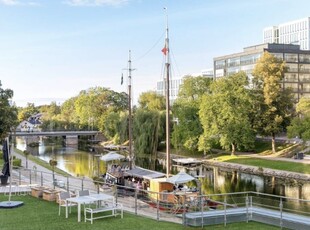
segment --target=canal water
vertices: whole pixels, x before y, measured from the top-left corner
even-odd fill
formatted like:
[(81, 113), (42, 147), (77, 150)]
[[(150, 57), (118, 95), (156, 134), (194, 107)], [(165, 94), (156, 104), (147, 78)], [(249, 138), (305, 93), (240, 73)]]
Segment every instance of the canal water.
[[(198, 176), (202, 178), (202, 182), (201, 189), (204, 194), (215, 194), (248, 191), (252, 191), (289, 197), (310, 200), (310, 183), (301, 181), (253, 175), (239, 172), (201, 165), (194, 168), (185, 168), (177, 166), (173, 166), (172, 173), (175, 174), (180, 171), (185, 171), (194, 176)], [(51, 159), (56, 159), (58, 163), (57, 167), (75, 176), (80, 176), (93, 177), (106, 173), (107, 166), (105, 162), (100, 160), (100, 156), (108, 153), (98, 149), (96, 152), (90, 152), (86, 142), (78, 146), (65, 147), (61, 140), (39, 139), (39, 146), (30, 147), (24, 138), (16, 138), (16, 147), (21, 150), (27, 150), (39, 158), (47, 162)], [(135, 161), (136, 165), (154, 170), (165, 172), (165, 159), (152, 159), (147, 156), (145, 157), (137, 157)]]

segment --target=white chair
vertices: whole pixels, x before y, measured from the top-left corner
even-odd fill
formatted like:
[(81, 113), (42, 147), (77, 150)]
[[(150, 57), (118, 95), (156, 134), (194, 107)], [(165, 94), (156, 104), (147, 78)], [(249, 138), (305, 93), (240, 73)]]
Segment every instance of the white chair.
[[(78, 196), (89, 196), (90, 195), (90, 191), (88, 190), (81, 190), (79, 191), (78, 192)], [(90, 202), (87, 206), (90, 207), (91, 207), (91, 203)], [(84, 203), (84, 210), (86, 206), (86, 205)], [(97, 204), (96, 205), (97, 207)]]
[(89, 190), (82, 190), (78, 191), (78, 196), (89, 196), (90, 194)]
[(61, 212), (61, 207), (67, 208), (66, 207), (68, 204), (70, 214), (71, 212), (71, 207), (73, 206), (77, 206), (77, 204), (69, 202), (67, 205), (66, 200), (67, 199), (71, 197), (70, 192), (60, 192), (58, 196), (59, 196), (58, 203), (59, 201), (59, 216)]

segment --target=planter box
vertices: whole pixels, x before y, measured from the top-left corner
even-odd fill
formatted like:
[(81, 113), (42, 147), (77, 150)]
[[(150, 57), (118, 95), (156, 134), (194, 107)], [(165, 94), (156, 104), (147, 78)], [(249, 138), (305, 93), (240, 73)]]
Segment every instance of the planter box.
[(59, 191), (51, 189), (45, 189), (47, 190), (43, 190), (43, 199), (49, 201), (56, 201), (56, 199), (58, 195), (56, 195), (60, 192)]
[(1, 185), (7, 185), (8, 183), (7, 184), (8, 180), (8, 176), (1, 175), (0, 177), (1, 181)]
[(39, 187), (32, 187), (31, 190), (31, 195), (38, 198), (42, 198), (43, 196), (43, 190), (48, 189), (45, 187), (41, 187), (41, 186)]

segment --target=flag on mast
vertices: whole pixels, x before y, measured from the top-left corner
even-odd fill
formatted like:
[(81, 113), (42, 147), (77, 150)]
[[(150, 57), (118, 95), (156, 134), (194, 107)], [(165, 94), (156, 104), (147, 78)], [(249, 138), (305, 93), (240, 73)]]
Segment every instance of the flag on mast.
[(168, 49), (166, 48), (166, 44), (165, 47), (161, 50), (165, 56), (166, 54), (167, 56)]
[(123, 83), (123, 74), (122, 72), (121, 81), (121, 86)]

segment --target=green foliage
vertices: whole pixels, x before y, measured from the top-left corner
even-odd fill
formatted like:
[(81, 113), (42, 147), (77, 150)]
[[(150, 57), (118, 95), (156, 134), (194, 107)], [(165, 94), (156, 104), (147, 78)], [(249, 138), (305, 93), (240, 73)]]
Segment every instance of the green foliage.
[(296, 106), (296, 110), (299, 115), (299, 116), (293, 119), (291, 124), (287, 128), (287, 136), (291, 138), (297, 136), (303, 140), (303, 141), (307, 141), (310, 140), (310, 99), (308, 98), (301, 98), (297, 105)]
[(161, 111), (165, 109), (165, 98), (161, 95), (158, 94), (154, 91), (149, 91), (141, 94), (138, 101), (140, 110), (141, 109), (144, 109), (157, 111)]
[(200, 106), (199, 115), (204, 131), (199, 140), (199, 149), (207, 151), (218, 139), (223, 149), (230, 150), (233, 155), (236, 149), (240, 150), (243, 148), (248, 149), (253, 147), (255, 136), (251, 125), (250, 118), (251, 99), (249, 91), (246, 87), (248, 84), (247, 78), (244, 72), (240, 72), (231, 76), (217, 80), (211, 84), (211, 93), (203, 96)]
[(17, 119), (17, 109), (15, 106), (11, 106), (9, 102), (11, 102), (8, 100), (12, 99), (13, 95), (13, 91), (9, 89), (2, 89), (2, 85), (0, 80), (0, 140), (6, 137), (11, 130), (11, 128), (16, 127), (18, 122)]
[(29, 117), (35, 114), (39, 113), (39, 111), (38, 107), (35, 107), (34, 103), (27, 103), (26, 107), (23, 108), (19, 108), (18, 113), (18, 118), (19, 122), (21, 122), (25, 120), (28, 120)]
[(281, 89), (282, 80), (287, 69), (284, 62), (266, 51), (263, 55), (258, 61), (253, 71), (253, 83), (255, 88), (253, 92), (253, 96), (256, 101), (255, 107), (253, 107), (254, 126), (258, 132), (260, 134), (264, 136), (272, 136), (272, 147), (274, 153), (275, 151), (275, 135), (283, 131), (289, 123), (292, 116), (293, 108), (293, 97), (290, 89)]
[(22, 160), (18, 158), (13, 159), (13, 163), (12, 161), (13, 167), (21, 167), (21, 164)]
[(202, 95), (209, 92), (209, 87), (212, 80), (201, 76), (197, 77), (188, 76), (184, 78), (183, 84), (180, 87), (178, 97), (174, 103), (172, 107), (172, 113), (176, 121), (173, 125), (172, 139), (171, 141), (173, 145), (176, 149), (185, 149), (191, 151), (197, 151), (198, 147), (198, 143), (199, 137), (203, 131), (199, 118), (198, 111), (199, 113), (199, 106)]
[(310, 116), (306, 116), (304, 117), (297, 117), (293, 119), (291, 125), (287, 127), (287, 134), (289, 138), (295, 137), (297, 136), (303, 140), (304, 141), (310, 140)]
[[(43, 119), (43, 123), (41, 126), (42, 130), (92, 130), (101, 130), (104, 134), (105, 130), (109, 135), (109, 137), (113, 138), (115, 134), (110, 134), (112, 128), (107, 126), (108, 122), (105, 120), (111, 118), (109, 113), (119, 113), (128, 108), (128, 99), (127, 94), (115, 92), (107, 88), (99, 87), (96, 87), (81, 91), (78, 95), (67, 100), (60, 106), (57, 106), (55, 102), (50, 105), (40, 107), (40, 112), (44, 113)], [(120, 117), (120, 114), (116, 115)]]
[(140, 109), (139, 108), (136, 112), (133, 123), (134, 144), (135, 154), (155, 154), (159, 145), (160, 141), (164, 139), (164, 129), (165, 116), (161, 113), (157, 111), (151, 111)]
[(303, 99), (302, 97), (296, 106), (296, 112), (301, 115), (304, 116), (310, 115), (310, 98), (307, 98), (303, 97)]
[[(121, 113), (112, 111), (105, 117), (104, 124), (105, 130), (104, 128), (104, 133), (105, 137), (109, 139), (109, 140), (114, 139), (116, 135), (120, 136), (118, 135), (120, 124), (120, 114)], [(118, 142), (115, 143), (119, 144)]]

